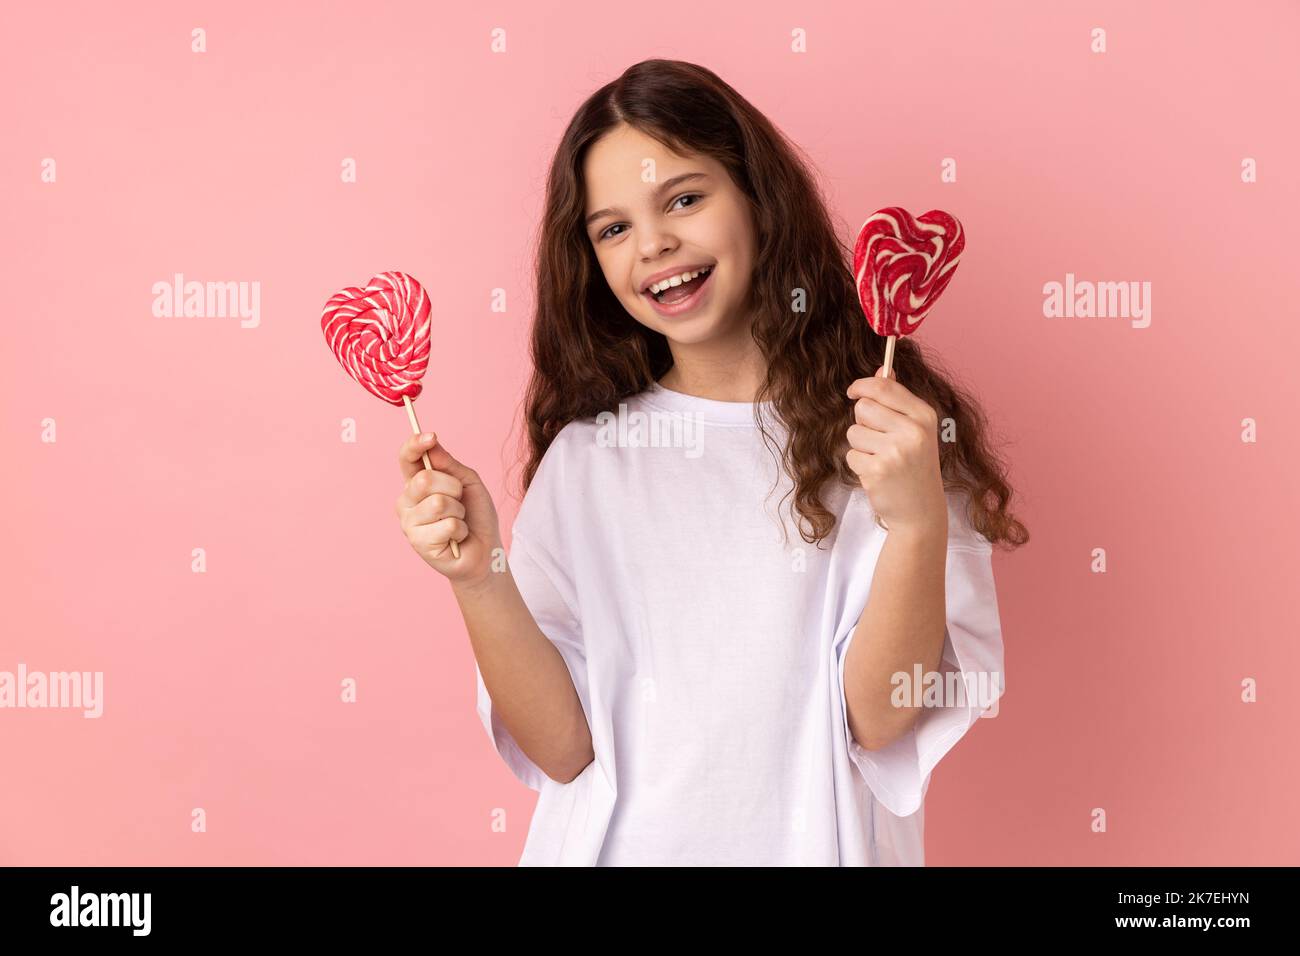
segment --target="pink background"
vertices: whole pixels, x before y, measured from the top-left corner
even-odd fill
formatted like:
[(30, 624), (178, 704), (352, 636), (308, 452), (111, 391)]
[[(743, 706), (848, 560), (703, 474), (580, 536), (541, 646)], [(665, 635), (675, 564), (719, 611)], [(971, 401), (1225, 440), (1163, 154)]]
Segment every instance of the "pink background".
[[(1006, 448), (1032, 544), (995, 560), (1010, 687), (997, 718), (982, 721), (935, 772), (927, 804), (928, 864), (1293, 864), (1300, 861), (1295, 626), (1297, 268), (1296, 5), (1279, 1), (1211, 10), (1182, 3), (748, 3), (727, 13), (699, 3), (438, 5), (413, 3), (155, 4), (24, 4), (0, 35), (6, 147), (0, 152), (6, 303), (0, 386), (4, 489), (0, 669), (104, 671), (104, 716), (94, 721), (68, 710), (0, 710), (0, 864), (515, 864), (535, 799), (494, 754), (474, 709), (473, 657), (448, 585), (411, 553), (392, 514), (406, 415), (366, 395), (338, 368), (320, 336), (320, 308), (333, 291), (387, 269), (409, 270), (434, 290), (437, 325), (420, 421), (490, 481), (508, 534), (531, 301), (530, 269), (547, 164), (565, 124), (583, 97), (641, 58), (684, 58), (713, 68), (799, 143), (821, 171), (847, 239), (869, 212), (888, 204), (952, 210), (969, 233), (961, 272), (919, 337), (979, 393)], [(1120, 318), (1044, 319), (1042, 286), (1073, 272), (1080, 280), (1152, 282), (1151, 327)], [(261, 319), (153, 317), (151, 285), (178, 272), (196, 280), (261, 282)], [(1106, 28), (1108, 53), (1090, 53), (1090, 29)], [(344, 677), (359, 681), (358, 703), (339, 702)], [(938, 181), (943, 157), (957, 159), (958, 182)], [(191, 28), (207, 29), (207, 53), (191, 53)], [(1092, 549), (1106, 548), (1109, 572), (1090, 572)], [(1258, 161), (1258, 183), (1241, 182), (1242, 158)], [(1239, 440), (1244, 417), (1258, 421), (1258, 443)], [(1107, 810), (1108, 832), (1090, 832), (1092, 808)], [(492, 28), (507, 30), (507, 53), (490, 52)], [(192, 808), (207, 810), (207, 833), (190, 832)], [(1259, 682), (1258, 703), (1240, 702), (1245, 677)], [(794, 28), (807, 30), (808, 53), (789, 51)], [(358, 182), (340, 182), (343, 158), (356, 158)], [(190, 572), (194, 547), (207, 549), (207, 573)], [(506, 289), (508, 312), (489, 310), (492, 289)], [(44, 158), (57, 161), (57, 183), (39, 181)], [(357, 419), (356, 444), (339, 439), (346, 417)], [(57, 443), (40, 441), (44, 418), (57, 421)]]

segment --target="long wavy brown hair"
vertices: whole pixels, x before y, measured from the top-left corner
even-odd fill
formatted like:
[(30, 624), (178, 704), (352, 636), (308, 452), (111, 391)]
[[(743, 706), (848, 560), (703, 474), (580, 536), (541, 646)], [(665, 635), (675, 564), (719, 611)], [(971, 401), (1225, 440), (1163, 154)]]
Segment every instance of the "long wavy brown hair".
[[(584, 228), (585, 184), (582, 173), (586, 148), (620, 124), (630, 125), (681, 155), (705, 154), (721, 163), (749, 202), (756, 227), (756, 262), (751, 283), (752, 335), (766, 359), (767, 374), (755, 401), (771, 401), (788, 436), (779, 456), (792, 481), (800, 535), (814, 545), (832, 532), (836, 516), (824, 505), (821, 492), (828, 479), (859, 485), (845, 458), (854, 405), (843, 396), (849, 382), (873, 373), (883, 362), (885, 339), (875, 334), (862, 314), (851, 268), (851, 250), (839, 240), (820, 189), (799, 149), (753, 106), (709, 69), (686, 62), (652, 58), (634, 65), (582, 103), (564, 133), (550, 168), (536, 262), (536, 309), (531, 338), (533, 372), (524, 399), (528, 446), (522, 484), (526, 492), (548, 447), (568, 422), (591, 417), (642, 391), (663, 376), (673, 362), (666, 338), (631, 318), (607, 284)], [(992, 542), (1014, 548), (1028, 541), (1028, 530), (1007, 511), (1012, 497), (1004, 463), (988, 448), (986, 419), (974, 399), (937, 366), (910, 337), (899, 337), (892, 362), (898, 381), (934, 407), (940, 420), (940, 462), (945, 492), (966, 491), (970, 524)], [(794, 289), (806, 290), (806, 309), (791, 310)], [(951, 419), (956, 441), (944, 441), (945, 419)], [(776, 447), (765, 427), (763, 440)]]

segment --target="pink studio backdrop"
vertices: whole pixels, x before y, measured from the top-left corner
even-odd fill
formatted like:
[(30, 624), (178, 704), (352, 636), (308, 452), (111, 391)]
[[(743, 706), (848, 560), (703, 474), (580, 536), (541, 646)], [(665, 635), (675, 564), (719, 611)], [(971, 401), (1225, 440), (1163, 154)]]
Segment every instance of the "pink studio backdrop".
[[(0, 864), (515, 864), (536, 798), (496, 757), (475, 712), (473, 658), (450, 588), (407, 547), (393, 513), (406, 414), (363, 393), (325, 349), (318, 316), (331, 292), (387, 269), (410, 271), (435, 297), (434, 359), (417, 407), (422, 422), (491, 483), (508, 539), (531, 301), (530, 272), (547, 164), (565, 124), (582, 98), (641, 58), (683, 58), (715, 69), (803, 147), (821, 172), (846, 236), (882, 205), (952, 210), (969, 234), (962, 269), (918, 337), (976, 390), (1003, 439), (1032, 543), (995, 561), (1007, 655), (1008, 696), (936, 769), (927, 801), (928, 864), (1293, 864), (1300, 861), (1295, 627), (1296, 311), (1297, 136), (1296, 5), (1252, 2), (1233, 11), (1175, 3), (791, 3), (615, 5), (233, 4), (27, 4), (9, 11), (0, 70), (7, 123), (0, 164), (7, 299), (0, 382), (4, 490), (0, 670), (104, 672), (103, 716), (62, 709), (0, 709)], [(1149, 326), (1124, 317), (1044, 317), (1044, 286), (1076, 280), (1151, 283)], [(153, 316), (153, 285), (185, 280), (260, 283), (260, 318)], [(956, 160), (957, 182), (939, 181), (944, 158)], [(339, 700), (344, 679), (357, 681), (357, 703)], [(1106, 810), (1107, 832), (1091, 831), (1093, 808)], [(206, 30), (207, 52), (191, 52), (193, 29)], [(793, 30), (806, 30), (807, 53), (791, 52)], [(507, 312), (491, 311), (492, 289), (505, 289)], [(1258, 683), (1258, 702), (1241, 701), (1244, 679)], [(1106, 30), (1106, 53), (1092, 52), (1094, 27)], [(1257, 422), (1257, 442), (1242, 442), (1244, 418)], [(491, 52), (493, 29), (505, 30), (506, 52)], [(191, 571), (193, 549), (204, 548), (206, 572)]]

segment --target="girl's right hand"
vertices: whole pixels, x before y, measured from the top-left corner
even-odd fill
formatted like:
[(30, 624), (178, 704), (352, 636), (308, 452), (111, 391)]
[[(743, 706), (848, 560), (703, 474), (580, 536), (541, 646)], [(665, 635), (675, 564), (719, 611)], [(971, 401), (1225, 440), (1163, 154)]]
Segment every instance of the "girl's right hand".
[[(436, 435), (425, 433), (427, 438), (412, 434), (401, 446), (399, 462), (406, 484), (396, 503), (396, 511), (408, 542), (423, 560), (454, 583), (478, 583), (490, 574), (494, 549), (501, 546), (497, 513), (489, 493), (476, 472), (454, 459), (437, 441)], [(458, 542), (460, 557), (454, 557), (449, 544), (453, 540)], [(422, 456), (427, 451), (433, 471), (423, 467)]]

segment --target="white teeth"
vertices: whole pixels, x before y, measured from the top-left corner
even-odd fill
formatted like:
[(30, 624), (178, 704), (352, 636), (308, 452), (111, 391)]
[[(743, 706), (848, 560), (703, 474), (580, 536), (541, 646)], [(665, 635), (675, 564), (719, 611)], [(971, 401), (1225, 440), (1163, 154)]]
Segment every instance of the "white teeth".
[(648, 291), (652, 294), (656, 294), (669, 288), (674, 286), (678, 286), (686, 282), (690, 281), (696, 277), (709, 271), (712, 267), (707, 267), (703, 269), (691, 272), (686, 272), (655, 283), (648, 287)]

